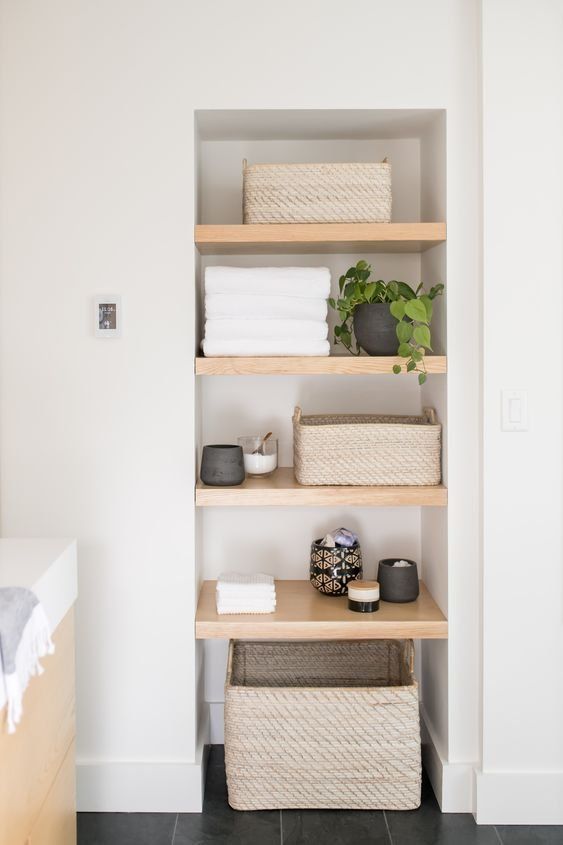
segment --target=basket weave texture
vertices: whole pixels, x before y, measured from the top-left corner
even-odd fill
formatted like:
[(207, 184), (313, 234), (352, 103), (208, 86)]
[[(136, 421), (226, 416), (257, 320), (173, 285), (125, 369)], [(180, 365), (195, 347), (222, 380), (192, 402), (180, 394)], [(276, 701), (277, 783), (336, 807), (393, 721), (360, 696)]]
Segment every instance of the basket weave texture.
[(411, 640), (369, 640), (365, 641), (287, 642), (250, 642), (234, 641), (230, 642), (225, 701), (225, 756), (229, 803), (236, 810), (300, 808), (413, 809), (420, 805), (421, 759), (417, 681), (412, 677), (414, 648)]
[(351, 415), (330, 415), (304, 416), (297, 406), (293, 419), (294, 447), (294, 473), (299, 484), (312, 486), (327, 485), (393, 485), (400, 486), (438, 485), (441, 479), (441, 428), (433, 409), (425, 408), (423, 416)]
[(246, 166), (245, 161), (243, 171), (243, 221), (247, 224), (290, 223), (349, 223), (390, 222), (392, 198), (391, 191), (391, 166), (388, 162), (373, 163), (266, 164)]

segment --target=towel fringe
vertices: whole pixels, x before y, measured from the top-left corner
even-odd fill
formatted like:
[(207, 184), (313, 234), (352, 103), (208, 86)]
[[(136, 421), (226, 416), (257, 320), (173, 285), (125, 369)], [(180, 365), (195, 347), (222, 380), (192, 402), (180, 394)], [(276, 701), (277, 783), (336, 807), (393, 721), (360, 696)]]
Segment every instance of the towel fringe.
[(23, 630), (21, 640), (18, 646), (15, 659), (16, 667), (15, 672), (8, 674), (4, 674), (4, 678), (7, 698), (6, 716), (7, 732), (13, 734), (22, 717), (23, 709), (23, 695), (32, 677), (43, 675), (44, 669), (40, 662), (41, 658), (55, 652), (55, 647), (51, 639), (48, 620), (42, 606), (38, 603), (34, 608)]

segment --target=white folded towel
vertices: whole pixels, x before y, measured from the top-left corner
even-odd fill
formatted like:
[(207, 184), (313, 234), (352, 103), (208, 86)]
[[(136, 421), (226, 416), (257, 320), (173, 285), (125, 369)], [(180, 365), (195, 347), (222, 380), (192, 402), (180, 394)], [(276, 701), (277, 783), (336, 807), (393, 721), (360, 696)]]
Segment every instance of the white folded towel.
[(259, 598), (245, 598), (241, 597), (235, 598), (228, 598), (218, 595), (217, 598), (217, 603), (226, 608), (230, 608), (237, 609), (243, 607), (247, 607), (251, 609), (256, 608), (261, 609), (265, 607), (275, 608), (276, 604), (276, 600), (275, 596)]
[(218, 615), (264, 614), (273, 613), (275, 610), (275, 603), (265, 602), (259, 604), (251, 605), (242, 602), (236, 606), (226, 605), (218, 600), (217, 605), (217, 611)]
[(205, 295), (218, 294), (248, 294), (256, 296), (278, 295), (308, 298), (325, 299), (330, 296), (330, 270), (325, 267), (266, 267), (244, 268), (225, 266), (212, 266), (205, 269)]
[(247, 614), (270, 613), (274, 612), (276, 605), (275, 583), (273, 576), (262, 573), (256, 573), (248, 575), (234, 572), (220, 573), (217, 581), (216, 594), (217, 613), (221, 615), (228, 614)]
[(325, 299), (275, 295), (226, 294), (206, 294), (205, 301), (205, 312), (207, 320), (226, 318), (258, 318), (262, 320), (275, 319), (299, 319), (303, 320), (324, 321), (327, 316), (328, 306)]
[(265, 320), (252, 319), (225, 319), (221, 320), (207, 320), (205, 327), (205, 340), (257, 340), (262, 339), (287, 341), (291, 340), (308, 341), (326, 340), (328, 336), (328, 326), (326, 321), (292, 320), (278, 319)]
[(231, 571), (221, 573), (218, 577), (216, 586), (217, 590), (231, 591), (237, 591), (244, 590), (246, 594), (264, 590), (275, 591), (275, 582), (273, 576), (265, 573), (257, 573), (245, 574)]
[(209, 340), (205, 339), (202, 343), (202, 349), (205, 357), (293, 357), (297, 356), (310, 357), (324, 357), (330, 355), (330, 345), (328, 340), (311, 341), (305, 340), (268, 340), (264, 339), (248, 340)]

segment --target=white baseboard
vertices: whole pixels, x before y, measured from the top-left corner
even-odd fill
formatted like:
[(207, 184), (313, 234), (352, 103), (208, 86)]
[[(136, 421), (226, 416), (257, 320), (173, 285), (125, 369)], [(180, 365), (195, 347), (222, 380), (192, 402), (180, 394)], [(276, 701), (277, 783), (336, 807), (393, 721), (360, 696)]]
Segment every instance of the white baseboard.
[(423, 762), (442, 812), (445, 813), (474, 812), (474, 795), (475, 765), (471, 763), (450, 763), (445, 760), (438, 743), (427, 715), (421, 705), (421, 718), (422, 752)]
[(181, 813), (201, 812), (202, 808), (209, 740), (209, 724), (206, 718), (196, 752), (195, 760), (175, 762), (159, 761), (85, 762), (77, 761), (77, 810), (83, 812), (160, 812)]
[(478, 771), (476, 777), (476, 820), (478, 824), (543, 825), (563, 825), (563, 772), (486, 772)]

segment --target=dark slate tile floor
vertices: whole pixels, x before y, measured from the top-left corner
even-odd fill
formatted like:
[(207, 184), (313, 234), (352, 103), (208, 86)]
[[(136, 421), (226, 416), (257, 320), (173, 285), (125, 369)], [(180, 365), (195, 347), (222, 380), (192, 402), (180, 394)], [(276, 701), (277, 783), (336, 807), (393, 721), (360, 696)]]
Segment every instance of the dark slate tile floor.
[(427, 780), (423, 781), (422, 806), (416, 811), (336, 811), (325, 810), (238, 812), (228, 807), (222, 746), (213, 746), (210, 754), (203, 813), (199, 814), (116, 814), (78, 813), (78, 845), (227, 845), (349, 845), (563, 845), (563, 826), (477, 826), (470, 814), (442, 814)]

